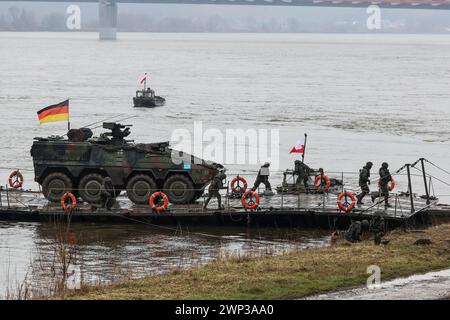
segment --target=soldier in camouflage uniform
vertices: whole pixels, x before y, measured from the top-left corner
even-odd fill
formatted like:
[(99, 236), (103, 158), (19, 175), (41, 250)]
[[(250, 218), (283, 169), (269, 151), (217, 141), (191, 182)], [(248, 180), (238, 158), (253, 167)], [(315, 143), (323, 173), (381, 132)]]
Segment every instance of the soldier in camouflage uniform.
[(385, 207), (388, 208), (388, 207), (392, 207), (389, 203), (389, 189), (388, 185), (392, 178), (390, 172), (388, 168), (390, 166), (385, 161), (379, 171), (380, 179), (380, 187), (381, 195), (384, 196), (385, 203)]
[(107, 177), (105, 177), (102, 184), (100, 189), (101, 199), (101, 203), (102, 207), (110, 211), (113, 204), (114, 197), (115, 191), (112, 182), (111, 178)]
[(299, 160), (294, 161), (295, 165), (294, 174), (298, 174), (297, 175), (296, 185), (298, 189), (303, 183), (305, 190), (307, 192), (309, 191), (308, 180), (311, 169), (305, 164)]
[(370, 187), (369, 189), (370, 179), (370, 171), (374, 163), (370, 162), (366, 162), (368, 163), (360, 170), (359, 179), (359, 185), (361, 189), (361, 193), (357, 196), (357, 202), (358, 206), (363, 204), (362, 200), (366, 195), (370, 193)]
[(225, 173), (221, 172), (219, 174), (214, 177), (209, 187), (208, 192), (208, 197), (204, 204), (204, 208), (206, 209), (208, 204), (213, 197), (216, 197), (218, 201), (218, 209), (220, 210), (224, 209), (221, 204), (221, 196), (219, 191), (223, 186), (223, 182), (226, 178), (226, 177)]
[(269, 171), (270, 163), (268, 162), (266, 162), (260, 169), (257, 176), (256, 180), (252, 189), (253, 191), (257, 190), (257, 189), (261, 183), (264, 183), (266, 190), (267, 191), (271, 192), (272, 191), (270, 182), (269, 181), (269, 177), (270, 173)]
[(369, 231), (373, 233), (374, 235), (374, 243), (377, 245), (381, 244), (382, 237), (384, 236), (385, 232), (385, 225), (384, 218), (379, 215), (377, 215), (370, 221)]
[(350, 242), (358, 242), (362, 241), (362, 237), (363, 231), (368, 229), (369, 227), (369, 222), (366, 220), (362, 220), (361, 222), (359, 221), (353, 221), (349, 228), (345, 233), (345, 239)]

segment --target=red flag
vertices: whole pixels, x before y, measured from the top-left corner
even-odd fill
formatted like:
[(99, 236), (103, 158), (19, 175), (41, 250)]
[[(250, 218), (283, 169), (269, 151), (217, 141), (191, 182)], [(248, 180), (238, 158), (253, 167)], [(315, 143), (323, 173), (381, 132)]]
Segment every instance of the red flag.
[(303, 154), (305, 150), (304, 144), (299, 140), (296, 144), (291, 150), (290, 153), (298, 153)]
[(145, 74), (145, 76), (141, 79), (140, 84), (143, 84), (147, 79), (147, 74)]

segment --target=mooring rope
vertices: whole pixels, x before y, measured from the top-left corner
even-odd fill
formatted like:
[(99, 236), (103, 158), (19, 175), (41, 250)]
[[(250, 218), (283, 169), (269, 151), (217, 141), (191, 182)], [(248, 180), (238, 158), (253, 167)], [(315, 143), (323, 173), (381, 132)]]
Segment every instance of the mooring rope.
[[(195, 235), (212, 238), (218, 239), (222, 241), (238, 241), (248, 243), (246, 242), (265, 244), (267, 243), (267, 241), (255, 239), (235, 239), (237, 238), (229, 239), (222, 237), (224, 236), (220, 236), (199, 232), (193, 232), (188, 229), (186, 231), (188, 235)], [(114, 213), (115, 212), (107, 212), (110, 214), (117, 217), (145, 225), (174, 232), (182, 234), (184, 229), (180, 228), (173, 228), (150, 223), (150, 222), (140, 220)]]

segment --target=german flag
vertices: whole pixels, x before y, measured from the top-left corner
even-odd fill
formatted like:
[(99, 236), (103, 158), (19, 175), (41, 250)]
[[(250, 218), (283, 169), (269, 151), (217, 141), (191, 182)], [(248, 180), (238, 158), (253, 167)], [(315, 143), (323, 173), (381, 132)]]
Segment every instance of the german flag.
[(40, 124), (51, 122), (62, 121), (68, 121), (69, 119), (69, 100), (67, 100), (60, 103), (53, 105), (47, 107), (42, 109), (37, 112)]

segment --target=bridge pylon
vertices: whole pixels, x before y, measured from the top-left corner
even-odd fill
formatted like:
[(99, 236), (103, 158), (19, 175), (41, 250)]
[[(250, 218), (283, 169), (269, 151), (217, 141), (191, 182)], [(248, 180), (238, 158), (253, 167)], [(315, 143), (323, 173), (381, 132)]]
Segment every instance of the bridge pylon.
[(116, 40), (117, 26), (117, 22), (118, 10), (117, 3), (113, 0), (99, 0), (99, 40)]

